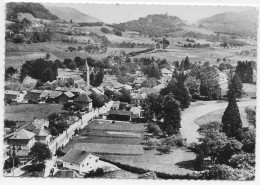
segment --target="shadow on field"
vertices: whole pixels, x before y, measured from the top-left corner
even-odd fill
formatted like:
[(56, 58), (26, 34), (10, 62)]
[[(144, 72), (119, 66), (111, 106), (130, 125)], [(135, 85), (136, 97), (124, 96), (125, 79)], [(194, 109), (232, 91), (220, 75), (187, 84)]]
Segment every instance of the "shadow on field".
[(182, 161), (175, 164), (178, 166), (178, 167), (187, 169), (192, 170), (194, 169), (194, 165), (192, 164), (194, 164), (194, 160), (188, 160), (186, 161)]

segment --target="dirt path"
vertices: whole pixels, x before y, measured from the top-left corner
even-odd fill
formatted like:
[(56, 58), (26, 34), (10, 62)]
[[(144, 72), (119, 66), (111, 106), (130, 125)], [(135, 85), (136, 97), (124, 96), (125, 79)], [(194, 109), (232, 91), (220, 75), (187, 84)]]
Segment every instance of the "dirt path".
[[(198, 132), (197, 134), (197, 129), (200, 127), (194, 122), (196, 118), (200, 117), (213, 111), (219, 110), (220, 109), (224, 109), (227, 107), (228, 103), (229, 102), (218, 103), (215, 101), (210, 101), (206, 102), (201, 102), (205, 104), (192, 107), (189, 108), (184, 110), (182, 113), (182, 117), (181, 124), (182, 128), (180, 130), (184, 138), (187, 138), (187, 143), (195, 142), (199, 141), (197, 139), (199, 136)], [(246, 106), (252, 106), (256, 105), (256, 100), (247, 100), (249, 101), (239, 102), (237, 103), (239, 107)]]

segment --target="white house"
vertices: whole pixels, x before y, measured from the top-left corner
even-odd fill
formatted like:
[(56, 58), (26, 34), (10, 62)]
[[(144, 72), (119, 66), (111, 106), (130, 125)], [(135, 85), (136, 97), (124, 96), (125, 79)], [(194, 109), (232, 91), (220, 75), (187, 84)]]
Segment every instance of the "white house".
[(86, 173), (92, 170), (94, 170), (98, 168), (99, 157), (89, 152), (84, 151), (86, 150), (81, 150), (73, 148), (72, 149), (68, 151), (66, 155), (61, 158), (61, 159), (63, 162), (63, 167), (73, 170), (75, 170), (79, 172), (80, 173)]
[(163, 68), (162, 70), (161, 68), (162, 75), (165, 77), (171, 77), (172, 75), (172, 71), (169, 70), (165, 68)]

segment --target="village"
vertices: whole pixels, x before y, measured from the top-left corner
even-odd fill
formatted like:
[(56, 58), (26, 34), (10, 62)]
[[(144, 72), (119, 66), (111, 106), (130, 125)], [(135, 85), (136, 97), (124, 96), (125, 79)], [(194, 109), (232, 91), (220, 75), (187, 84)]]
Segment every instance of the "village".
[[(199, 25), (189, 24), (176, 16), (166, 14), (154, 14), (124, 23), (110, 24), (93, 17), (89, 21), (85, 21), (89, 17), (74, 9), (35, 3), (9, 3), (7, 7), (5, 58), (4, 109), (4, 164), (3, 171), (5, 177), (93, 178), (142, 179), (200, 179), (253, 180), (255, 176), (256, 100), (257, 63), (257, 39), (254, 30), (242, 29), (217, 29), (209, 28), (215, 17), (200, 21)], [(234, 24), (237, 23), (237, 17), (249, 12), (234, 12)], [(73, 11), (79, 17), (68, 16), (67, 11)]]

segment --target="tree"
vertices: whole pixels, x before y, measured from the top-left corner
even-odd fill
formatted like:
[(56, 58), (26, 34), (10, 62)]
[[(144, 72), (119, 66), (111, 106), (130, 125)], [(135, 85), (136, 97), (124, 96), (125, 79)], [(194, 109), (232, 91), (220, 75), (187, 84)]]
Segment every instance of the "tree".
[(237, 133), (237, 137), (236, 135), (237, 140), (241, 142), (243, 144), (242, 149), (245, 152), (249, 153), (253, 153), (255, 152), (256, 132), (255, 128), (244, 127), (244, 128), (239, 129)]
[(184, 84), (184, 82), (177, 82), (178, 81), (174, 80), (175, 79), (171, 80), (165, 88), (161, 89), (160, 94), (162, 95), (166, 95), (170, 93), (171, 93), (175, 96), (173, 97), (180, 102), (180, 108), (185, 109), (183, 108), (188, 108), (190, 104), (191, 96), (189, 92), (189, 90)]
[(190, 93), (193, 98), (195, 98), (199, 96), (200, 94), (200, 87), (201, 83), (200, 80), (195, 78), (195, 77), (190, 76), (188, 77), (187, 78), (184, 83), (186, 87), (188, 87)]
[(252, 83), (253, 81), (253, 69), (252, 62), (248, 61), (244, 62), (238, 61), (238, 63), (236, 69), (236, 74), (239, 76), (243, 83)]
[(124, 88), (122, 88), (119, 92), (121, 93), (120, 100), (122, 102), (126, 102), (130, 103), (131, 98), (130, 93), (130, 91)]
[(92, 98), (92, 103), (94, 108), (99, 108), (105, 105), (105, 100), (103, 96), (99, 95), (96, 93), (92, 93), (90, 96), (91, 100)]
[(154, 62), (150, 64), (143, 68), (143, 70), (144, 74), (148, 76), (150, 78), (154, 78), (152, 77), (159, 79), (160, 79), (160, 78), (162, 75), (161, 70), (159, 68), (157, 63)]
[(46, 144), (40, 142), (36, 142), (32, 148), (30, 149), (29, 156), (32, 157), (32, 163), (35, 164), (43, 164), (47, 159), (51, 159), (52, 155), (50, 150)]
[(188, 56), (187, 55), (184, 61), (183, 69), (186, 70), (188, 70), (190, 68), (190, 64)]
[(67, 68), (71, 70), (75, 70), (77, 67), (76, 63), (73, 61), (72, 61), (67, 64)]
[(225, 145), (220, 151), (217, 157), (217, 162), (221, 164), (228, 164), (229, 161), (233, 155), (238, 154), (242, 152), (242, 143), (241, 143), (235, 139), (233, 138), (229, 138), (227, 143)]
[(51, 56), (48, 52), (45, 57), (48, 61), (49, 60)]
[(45, 82), (50, 81), (48, 82), (52, 82), (54, 80), (54, 76), (53, 71), (51, 68), (48, 68), (44, 70), (42, 74), (42, 80)]
[(164, 131), (169, 135), (178, 134), (180, 130), (181, 126), (180, 124), (181, 118), (181, 116), (180, 103), (174, 99), (174, 95), (171, 93), (164, 97), (163, 106), (163, 117)]
[(95, 81), (94, 86), (96, 87), (100, 86), (100, 85), (103, 81), (104, 76), (104, 72), (101, 68), (98, 73), (97, 73), (95, 77)]
[(231, 76), (228, 86), (229, 91), (228, 89), (227, 94), (228, 98), (233, 98), (231, 92), (230, 94), (231, 90), (232, 89), (233, 89), (235, 93), (236, 98), (241, 98), (244, 93), (243, 90), (243, 85), (241, 80), (239, 76), (236, 74), (232, 76), (232, 73)]
[(238, 129), (242, 128), (242, 122), (240, 116), (239, 110), (237, 104), (234, 90), (230, 90), (230, 94), (229, 103), (225, 111), (223, 117), (222, 115), (223, 132), (225, 132), (228, 137), (235, 137), (237, 133)]
[(148, 94), (148, 95), (145, 99), (141, 105), (141, 106), (144, 111), (144, 115), (145, 119), (151, 122), (155, 119), (160, 120), (162, 119), (162, 108), (163, 96), (154, 94)]

